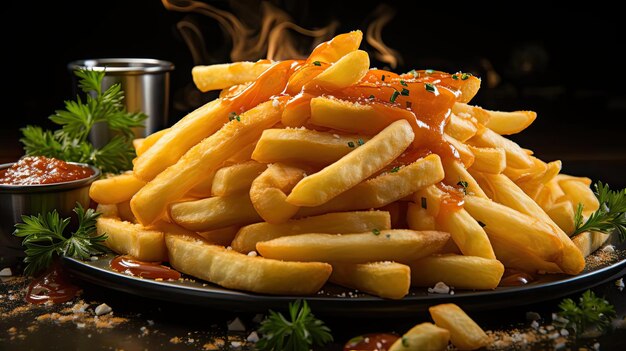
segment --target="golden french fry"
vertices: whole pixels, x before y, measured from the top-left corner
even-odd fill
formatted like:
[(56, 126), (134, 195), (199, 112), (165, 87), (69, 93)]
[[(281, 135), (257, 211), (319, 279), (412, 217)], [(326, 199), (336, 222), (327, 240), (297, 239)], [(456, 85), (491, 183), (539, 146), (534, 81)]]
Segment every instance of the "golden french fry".
[(210, 197), (212, 193), (212, 189), (214, 178), (217, 172), (217, 168), (206, 173), (198, 184), (197, 184), (187, 192), (186, 196), (196, 198), (203, 198)]
[(443, 179), (444, 173), (439, 156), (435, 154), (431, 154), (399, 169), (397, 172), (389, 172), (361, 183), (324, 204), (316, 207), (302, 207), (295, 217), (303, 217), (331, 212), (349, 211), (375, 208), (379, 208), (393, 202), (401, 199), (427, 186), (437, 183)]
[(98, 204), (96, 208), (96, 211), (101, 214), (101, 217), (114, 218), (119, 218), (119, 215), (117, 205), (113, 204), (106, 205), (104, 204)]
[(258, 252), (265, 257), (291, 261), (347, 262), (352, 263), (364, 263), (378, 261), (386, 261), (409, 262), (439, 252), (449, 239), (449, 233), (434, 231), (389, 230), (378, 231), (354, 234), (302, 234), (282, 237), (257, 243), (256, 247)]
[(332, 268), (330, 264), (317, 262), (287, 262), (258, 257), (253, 257), (216, 245), (204, 242), (200, 236), (166, 234), (165, 238), (171, 266), (181, 272), (217, 284), (226, 288), (276, 295), (310, 295), (316, 293), (323, 285), (331, 274)]
[(479, 124), (485, 125), (488, 123), (490, 116), (485, 110), (479, 107), (470, 105), (461, 102), (457, 102), (453, 105), (452, 112), (453, 113), (460, 116), (465, 116), (476, 119)]
[(542, 259), (551, 262), (561, 262), (563, 254), (563, 244), (559, 237), (551, 226), (542, 221), (490, 200), (474, 196), (468, 195), (463, 199), (465, 200), (464, 209), (475, 219), (485, 224), (484, 229), (492, 242), (495, 237), (513, 246), (519, 248), (525, 248)]
[(256, 250), (256, 243), (271, 240), (279, 237), (313, 232), (333, 234), (348, 233), (355, 233), (371, 231), (375, 229), (382, 230), (390, 229), (391, 226), (389, 213), (384, 211), (361, 211), (359, 212), (348, 212), (330, 213), (322, 215), (293, 220), (278, 224), (272, 224), (264, 222), (252, 224), (241, 228), (232, 242), (233, 249), (245, 253)]
[(532, 274), (563, 273), (560, 267), (554, 263), (543, 260), (536, 255), (530, 252), (527, 248), (510, 245), (508, 242), (500, 240), (493, 236), (490, 240), (494, 251), (498, 260), (503, 263), (506, 268), (515, 269)]
[(356, 84), (364, 77), (368, 70), (370, 65), (369, 56), (366, 51), (357, 50), (346, 54), (312, 80), (314, 83), (326, 89), (334, 90), (344, 88)]
[(559, 185), (573, 206), (577, 207), (580, 203), (583, 207), (583, 213), (588, 216), (599, 209), (599, 201), (593, 192), (585, 182), (577, 179), (566, 178), (557, 180)]
[(147, 183), (135, 177), (132, 172), (125, 172), (125, 173), (97, 180), (90, 185), (89, 192), (90, 198), (97, 203), (106, 204), (115, 204), (131, 200), (129, 199)]
[[(177, 163), (181, 157), (191, 149), (203, 144), (217, 131), (230, 128), (222, 128), (229, 120), (233, 113), (240, 113), (239, 118), (234, 120), (238, 122), (240, 118), (245, 126), (248, 122), (243, 122), (245, 113), (241, 113), (253, 108), (259, 112), (259, 108), (265, 104), (274, 104), (275, 111), (282, 113), (283, 98), (267, 102), (272, 97), (281, 93), (285, 88), (291, 68), (291, 62), (285, 61), (276, 64), (261, 75), (258, 80), (242, 93), (233, 98), (227, 99), (217, 99), (195, 110), (180, 120), (165, 133), (157, 142), (144, 153), (136, 159), (133, 170), (138, 178), (148, 181), (153, 179), (168, 167)], [(240, 146), (246, 145), (257, 139), (258, 135), (254, 132), (250, 137), (237, 141)], [(275, 124), (278, 120), (274, 120), (271, 125)], [(261, 108), (261, 110), (268, 110), (268, 108)], [(265, 126), (261, 130), (269, 127)]]
[(457, 348), (461, 350), (475, 350), (487, 345), (489, 341), (488, 336), (458, 305), (451, 303), (441, 304), (429, 308), (430, 314), (436, 325), (449, 331), (452, 344)]
[(594, 252), (599, 248), (609, 239), (611, 235), (606, 233), (598, 232), (592, 232), (588, 231), (579, 234), (572, 238), (573, 241), (576, 246), (582, 253), (584, 257), (588, 256)]
[(429, 287), (433, 286), (438, 282), (442, 282), (457, 289), (476, 289), (485, 290), (494, 289), (497, 287), (504, 272), (504, 267), (502, 263), (495, 259), (489, 259), (475, 256), (455, 255), (433, 255), (435, 256), (426, 257), (409, 264), (411, 271), (411, 286)]
[(493, 174), (473, 172), (479, 183), (486, 191), (491, 199), (495, 201), (545, 223), (552, 228), (553, 233), (560, 239), (563, 247), (563, 252), (562, 259), (556, 262), (566, 274), (578, 274), (583, 270), (585, 265), (584, 258), (580, 251), (565, 232), (560, 228), (540, 206), (512, 181), (503, 174)]
[(415, 201), (426, 214), (432, 216), (435, 220), (435, 229), (444, 231), (450, 233), (452, 239), (459, 249), (464, 255), (481, 257), (489, 259), (494, 259), (496, 258), (488, 236), (479, 223), (463, 208), (455, 208), (449, 209), (449, 205), (442, 208), (441, 204), (449, 202), (449, 199), (456, 195), (451, 195), (443, 191), (436, 186), (432, 185), (415, 193)]
[(132, 212), (130, 205), (130, 201), (127, 201), (116, 204), (118, 213), (120, 218), (124, 221), (127, 221), (133, 223), (137, 223), (136, 219), (133, 213)]
[(511, 112), (491, 111), (485, 110), (490, 116), (489, 121), (484, 125), (500, 135), (507, 135), (519, 133), (528, 127), (535, 120), (537, 115), (536, 112), (530, 111), (515, 111)]
[(223, 197), (214, 197), (198, 200), (184, 202), (174, 203), (170, 206), (170, 216), (174, 222), (186, 229), (196, 231), (208, 231), (234, 225), (244, 225), (260, 221), (262, 220), (255, 210), (253, 206), (248, 193), (241, 193)]
[(319, 61), (329, 63), (334, 63), (347, 54), (356, 50), (357, 50), (360, 45), (362, 38), (362, 34), (361, 30), (351, 31), (352, 32), (337, 35), (332, 40), (322, 43), (315, 48), (307, 60), (309, 62)]
[(121, 220), (117, 218), (99, 217), (96, 224), (97, 235), (106, 234), (107, 238), (104, 244), (117, 253), (130, 255), (139, 260), (146, 261), (160, 261), (167, 260), (167, 255), (165, 245), (163, 232), (153, 229), (144, 227), (139, 224), (135, 224)]
[(471, 119), (467, 118), (463, 118), (452, 113), (449, 121), (444, 128), (444, 132), (448, 135), (462, 142), (466, 141), (475, 135), (477, 131), (477, 126)]
[(247, 161), (247, 162), (235, 164), (233, 165), (221, 168), (215, 173), (211, 189), (211, 196), (225, 196), (248, 191), (254, 179), (266, 169), (267, 165), (259, 163), (255, 161)]
[(231, 86), (227, 88), (225, 88), (220, 91), (219, 98), (231, 98), (241, 93), (246, 89), (253, 83), (251, 82), (246, 82), (248, 83), (244, 83)]
[(418, 205), (414, 203), (409, 203), (407, 213), (407, 221), (410, 229), (415, 230), (436, 230), (435, 217), (429, 214), (428, 214), (427, 210)]
[(566, 234), (571, 235), (575, 230), (575, 210), (571, 202), (567, 201), (562, 201), (557, 203), (551, 204), (547, 206), (542, 205), (542, 207), (549, 216)]
[(221, 129), (192, 148), (174, 165), (169, 167), (155, 178), (144, 186), (131, 200), (131, 206), (135, 215), (140, 223), (147, 224), (154, 222), (164, 213), (168, 204), (180, 200), (189, 190), (202, 181), (206, 174), (214, 170), (221, 164), (238, 151), (241, 144), (246, 145), (259, 138), (263, 130), (272, 126), (280, 119), (282, 104), (277, 100), (263, 103), (241, 115), (240, 121), (234, 120), (224, 125)]
[(528, 168), (533, 166), (533, 162), (530, 156), (517, 144), (511, 140), (505, 138), (491, 130), (483, 127), (479, 129), (476, 135), (467, 141), (468, 144), (473, 146), (480, 147), (501, 148), (505, 150), (507, 167), (522, 168)]
[(460, 160), (463, 164), (463, 168), (469, 168), (473, 163), (475, 158), (472, 152), (469, 147), (465, 144), (446, 134), (443, 135), (444, 140), (450, 144), (455, 148), (459, 155)]
[(140, 148), (143, 144), (145, 140), (145, 138), (136, 138), (132, 140), (132, 144), (134, 149), (136, 150)]
[(219, 64), (204, 66), (200, 65), (192, 67), (192, 75), (193, 81), (198, 89), (203, 92), (214, 90), (218, 90), (255, 80), (274, 63), (267, 60), (261, 60), (256, 62), (239, 62), (223, 64)]
[(486, 148), (469, 146), (469, 148), (475, 157), (474, 162), (470, 168), (477, 171), (495, 174), (502, 173), (506, 167), (506, 155), (504, 149), (498, 148)]
[(139, 156), (142, 154), (155, 143), (166, 133), (168, 132), (169, 128), (164, 128), (166, 129), (163, 129), (153, 133), (145, 138), (142, 139), (142, 141), (137, 143), (133, 142), (137, 156)]
[(447, 349), (450, 338), (450, 332), (446, 329), (438, 327), (431, 323), (426, 322), (417, 325), (412, 328), (400, 338), (394, 342), (388, 350), (391, 351), (443, 351)]
[(197, 234), (205, 239), (209, 242), (216, 245), (227, 246), (231, 245), (232, 242), (240, 228), (239, 226), (235, 225), (203, 232), (198, 232)]
[(460, 95), (458, 98), (458, 103), (468, 103), (476, 95), (480, 88), (481, 82), (479, 78), (474, 76), (470, 76), (467, 80), (463, 81), (465, 83), (460, 85)]
[(278, 163), (270, 165), (253, 181), (249, 191), (249, 195), (255, 210), (267, 223), (282, 223), (288, 220), (298, 211), (299, 207), (291, 204), (286, 201), (287, 195), (298, 182), (307, 175), (302, 169)]
[[(255, 161), (266, 163), (284, 162), (303, 163), (321, 166), (326, 166), (338, 160), (350, 152), (361, 143), (367, 142), (370, 138), (362, 136), (338, 134), (302, 129), (267, 129), (263, 133), (253, 152), (252, 157)], [(355, 146), (351, 149), (350, 144)]]
[(320, 171), (301, 180), (293, 189), (287, 198), (287, 202), (299, 206), (317, 206), (325, 203), (371, 176), (401, 154), (413, 140), (414, 134), (408, 122), (401, 120), (391, 124), (368, 142), (356, 149), (339, 160)]
[(410, 279), (411, 275), (409, 267), (403, 264), (388, 261), (386, 262), (377, 262), (357, 264), (349, 263), (332, 263), (333, 269), (329, 281), (336, 284), (350, 288), (355, 289), (377, 296), (390, 299), (400, 299), (407, 295), (410, 285)]
[(444, 183), (452, 185), (459, 185), (460, 182), (466, 182), (467, 186), (465, 190), (466, 193), (484, 198), (488, 198), (487, 197), (484, 192), (463, 164), (455, 160), (446, 160), (443, 164), (445, 174)]

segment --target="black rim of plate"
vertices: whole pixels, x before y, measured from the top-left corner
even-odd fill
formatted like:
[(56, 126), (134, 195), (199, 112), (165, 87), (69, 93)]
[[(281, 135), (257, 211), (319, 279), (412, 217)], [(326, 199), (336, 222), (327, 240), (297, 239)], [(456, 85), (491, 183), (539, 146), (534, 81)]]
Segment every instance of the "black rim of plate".
[[(555, 275), (552, 281), (533, 283), (525, 286), (513, 287), (500, 287), (494, 290), (482, 291), (457, 290), (454, 295), (444, 294), (428, 294), (424, 288), (412, 289), (409, 295), (399, 300), (384, 299), (361, 293), (355, 296), (351, 296), (348, 289), (338, 288), (342, 291), (347, 292), (345, 296), (332, 295), (294, 296), (274, 296), (230, 290), (201, 280), (185, 279), (181, 281), (159, 281), (134, 277), (117, 272), (109, 268), (109, 262), (114, 256), (110, 254), (93, 261), (83, 261), (71, 258), (64, 258), (64, 264), (68, 271), (77, 277), (91, 283), (127, 293), (158, 300), (180, 303), (236, 312), (264, 312), (268, 309), (285, 309), (288, 303), (299, 298), (306, 299), (317, 313), (329, 315), (369, 316), (373, 314), (377, 316), (387, 315), (400, 316), (423, 312), (430, 306), (441, 303), (455, 303), (467, 310), (484, 310), (525, 305), (554, 299), (579, 292), (618, 277), (626, 272), (626, 258), (622, 252), (617, 261), (607, 266), (587, 271), (575, 276)], [(330, 283), (326, 288), (333, 289)]]

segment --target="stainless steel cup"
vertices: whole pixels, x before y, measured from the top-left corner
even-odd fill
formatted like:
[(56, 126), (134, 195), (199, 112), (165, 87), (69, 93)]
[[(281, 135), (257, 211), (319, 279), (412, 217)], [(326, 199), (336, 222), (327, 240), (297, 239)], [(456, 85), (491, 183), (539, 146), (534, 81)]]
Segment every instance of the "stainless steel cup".
[[(76, 92), (79, 92), (78, 79), (72, 72), (78, 69), (83, 68), (106, 71), (103, 83), (103, 90), (116, 83), (120, 83), (125, 96), (124, 102), (128, 112), (144, 112), (148, 117), (144, 123), (144, 127), (135, 130), (136, 137), (144, 137), (167, 126), (169, 106), (170, 72), (175, 68), (171, 62), (161, 60), (145, 58), (102, 58), (73, 61), (67, 65), (72, 75)], [(109, 141), (113, 134), (104, 124), (94, 126), (90, 135), (91, 142), (97, 147), (101, 147)]]

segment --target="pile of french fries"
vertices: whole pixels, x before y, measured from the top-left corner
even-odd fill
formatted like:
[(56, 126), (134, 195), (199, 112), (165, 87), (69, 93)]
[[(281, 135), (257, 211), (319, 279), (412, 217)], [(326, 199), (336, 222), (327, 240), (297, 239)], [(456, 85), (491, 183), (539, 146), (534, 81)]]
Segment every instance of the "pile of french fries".
[(267, 294), (309, 295), (317, 293), (327, 281), (385, 298), (404, 298), (411, 286), (426, 287), (442, 282), (457, 289), (496, 289), (506, 268), (531, 273), (580, 273), (585, 265), (584, 257), (597, 248), (607, 236), (588, 232), (573, 238), (575, 208), (581, 202), (586, 217), (599, 207), (588, 179), (560, 174), (561, 161), (544, 162), (505, 136), (523, 131), (537, 116), (531, 111), (499, 112), (467, 104), (479, 90), (480, 80), (470, 74), (414, 71), (402, 75), (370, 68), (368, 53), (360, 50), (361, 31), (342, 34), (316, 48), (306, 60), (242, 62), (193, 68), (193, 80), (201, 91), (221, 90), (220, 97), (192, 112), (171, 127), (135, 141), (137, 155), (133, 171), (96, 181), (89, 192), (103, 214), (98, 223), (98, 231), (109, 235), (106, 244), (114, 251), (148, 261), (167, 261), (178, 271), (228, 288)]

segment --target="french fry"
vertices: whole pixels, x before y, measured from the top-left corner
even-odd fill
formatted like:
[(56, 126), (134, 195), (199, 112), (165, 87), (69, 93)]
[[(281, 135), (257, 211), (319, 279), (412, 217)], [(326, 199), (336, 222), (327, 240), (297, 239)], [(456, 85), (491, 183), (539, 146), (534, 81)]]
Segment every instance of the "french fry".
[(584, 258), (580, 251), (565, 232), (546, 214), (542, 208), (511, 180), (502, 174), (491, 174), (474, 172), (480, 185), (488, 192), (490, 198), (495, 201), (529, 216), (542, 221), (552, 228), (553, 232), (561, 241), (563, 248), (563, 252), (562, 259), (557, 262), (564, 272), (570, 274), (578, 274), (583, 270), (585, 265)]
[(410, 229), (415, 230), (436, 230), (435, 217), (431, 215), (423, 208), (421, 206), (414, 203), (409, 203), (407, 213), (407, 221)]
[(135, 177), (132, 172), (125, 172), (125, 173), (97, 180), (90, 185), (89, 192), (90, 198), (97, 203), (106, 204), (115, 204), (131, 200), (129, 199), (147, 183)]
[(489, 290), (497, 287), (504, 272), (504, 267), (502, 263), (495, 259), (489, 259), (475, 256), (455, 255), (433, 255), (410, 263), (409, 266), (411, 270), (411, 286), (427, 287), (433, 286), (438, 282), (442, 282), (449, 286), (459, 289), (468, 289)]
[[(288, 60), (277, 64), (262, 74), (256, 82), (235, 98), (226, 100), (217, 99), (202, 106), (181, 119), (135, 161), (133, 170), (137, 177), (146, 181), (150, 181), (170, 166), (176, 164), (182, 156), (186, 154), (189, 150), (202, 144), (218, 130), (223, 130), (222, 126), (229, 121), (229, 114), (245, 112), (253, 107), (258, 111), (265, 101), (278, 94), (284, 90), (292, 64)], [(257, 134), (252, 134), (248, 140), (237, 141), (239, 145), (247, 145), (257, 138)], [(277, 98), (278, 105), (274, 109), (279, 112), (278, 107), (282, 107), (282, 103)], [(278, 120), (272, 119), (272, 126)], [(265, 125), (260, 131), (269, 127)], [(246, 119), (241, 115), (241, 119)]]
[(224, 64), (219, 64), (204, 66), (200, 65), (192, 67), (192, 74), (193, 82), (200, 91), (205, 92), (212, 90), (218, 90), (227, 88), (231, 86), (249, 82), (255, 80), (273, 64), (267, 60), (261, 60), (256, 62), (239, 62)]
[(167, 259), (167, 255), (165, 245), (163, 232), (154, 229), (146, 228), (138, 224), (123, 221), (117, 218), (99, 217), (96, 224), (97, 235), (106, 234), (107, 238), (104, 243), (108, 247), (120, 254), (126, 254), (143, 261), (163, 261)]
[(441, 211), (441, 203), (446, 202), (449, 195), (436, 186), (432, 185), (415, 193), (415, 201), (425, 213), (435, 219), (435, 229), (444, 231), (450, 233), (452, 239), (459, 249), (464, 255), (482, 257), (488, 259), (494, 259), (496, 258), (488, 236), (480, 224), (463, 208), (449, 210), (445, 208)]
[(359, 147), (339, 160), (320, 171), (301, 180), (293, 189), (287, 198), (287, 202), (297, 206), (317, 206), (325, 203), (334, 197), (356, 185), (384, 167), (403, 152), (413, 140), (414, 134), (408, 122), (401, 120), (393, 123), (374, 137), (370, 141)]
[(449, 239), (449, 233), (434, 231), (385, 230), (363, 233), (341, 235), (337, 234), (303, 234), (291, 236), (286, 236), (262, 242), (257, 243), (256, 248), (259, 253), (265, 257), (290, 261), (308, 261), (331, 262), (362, 263), (381, 261), (409, 262), (439, 252)]
[(210, 243), (217, 245), (225, 246), (229, 246), (232, 242), (240, 228), (240, 227), (235, 225), (203, 232), (196, 233)]
[(252, 154), (252, 159), (264, 163), (287, 162), (295, 163), (299, 164), (304, 163), (319, 166), (326, 166), (338, 160), (353, 150), (348, 143), (351, 143), (356, 146), (359, 144), (359, 138), (363, 142), (367, 142), (370, 138), (362, 136), (338, 134), (302, 129), (267, 129), (263, 133)]
[(477, 127), (475, 123), (473, 123), (471, 119), (467, 118), (463, 118), (456, 115), (457, 114), (452, 113), (449, 121), (444, 128), (444, 132), (448, 135), (462, 142), (466, 141), (475, 135), (477, 131)]
[(487, 196), (473, 177), (463, 164), (455, 160), (446, 160), (443, 164), (445, 174), (444, 183), (452, 185), (458, 185), (459, 182), (466, 182), (467, 186), (465, 190), (466, 193), (484, 198), (487, 198)]
[(391, 299), (400, 299), (407, 295), (410, 287), (410, 278), (411, 274), (408, 266), (399, 263), (385, 261), (387, 262), (377, 262), (357, 264), (347, 263), (332, 263), (333, 269), (329, 281), (336, 284), (350, 288), (359, 290), (379, 297)]
[(212, 196), (212, 189), (214, 178), (217, 172), (217, 169), (213, 169), (205, 174), (198, 184), (193, 187), (187, 192), (186, 196), (197, 198), (204, 198)]
[(317, 46), (309, 56), (307, 62), (319, 61), (329, 63), (334, 63), (347, 54), (358, 49), (362, 40), (362, 33), (359, 29), (348, 33), (339, 34), (332, 39)]
[(530, 111), (516, 111), (510, 112), (494, 111), (490, 111), (486, 111), (490, 116), (489, 121), (484, 125), (488, 128), (501, 135), (507, 135), (519, 133), (528, 127), (535, 120), (537, 115), (536, 112)]
[(581, 252), (584, 257), (588, 256), (594, 252), (599, 248), (609, 239), (611, 235), (601, 232), (587, 231), (574, 236), (572, 240), (576, 246)]
[(469, 146), (470, 151), (474, 154), (474, 162), (471, 166), (471, 169), (482, 172), (497, 174), (502, 173), (506, 167), (506, 158), (505, 151), (500, 148), (486, 148)]
[(117, 206), (117, 212), (119, 216), (123, 221), (127, 221), (133, 223), (137, 223), (136, 219), (130, 207), (130, 201), (127, 201), (116, 204), (115, 206)]
[[(164, 129), (160, 130), (153, 133), (148, 136), (135, 144), (133, 140), (133, 145), (135, 149), (137, 156), (141, 155), (162, 137), (163, 135), (169, 131), (169, 127)], [(139, 139), (134, 139), (137, 140)]]
[(145, 140), (145, 138), (136, 138), (132, 140), (132, 144), (135, 151), (142, 146)]
[(444, 134), (443, 137), (446, 142), (450, 144), (455, 148), (464, 167), (465, 168), (469, 168), (473, 164), (474, 160), (474, 156), (472, 152), (469, 147), (465, 144), (446, 134)]
[(491, 237), (490, 240), (494, 251), (498, 260), (503, 263), (505, 267), (518, 270), (532, 274), (562, 273), (561, 269), (557, 264), (543, 260), (526, 248), (517, 246), (513, 246), (497, 237)]
[(462, 84), (459, 86), (461, 95), (458, 98), (458, 102), (463, 103), (468, 103), (477, 93), (480, 88), (481, 83), (480, 79), (474, 76), (470, 76), (467, 80), (462, 81)]
[(461, 350), (475, 350), (488, 345), (488, 337), (485, 333), (460, 307), (455, 304), (448, 303), (433, 306), (429, 308), (429, 312), (435, 323), (439, 327), (446, 329), (450, 332), (450, 338), (453, 345)]
[(168, 204), (180, 200), (189, 190), (202, 181), (206, 174), (214, 170), (225, 161), (239, 150), (239, 145), (246, 145), (259, 138), (263, 130), (272, 126), (280, 119), (281, 108), (282, 104), (277, 100), (263, 103), (241, 115), (240, 121), (234, 120), (224, 125), (221, 129), (192, 148), (174, 165), (168, 168), (147, 184), (132, 198), (131, 205), (133, 212), (140, 223), (145, 224), (152, 223), (162, 216)]
[(357, 50), (346, 54), (313, 79), (313, 83), (318, 85), (326, 89), (335, 90), (347, 87), (358, 83), (365, 75), (369, 68), (369, 56), (365, 51)]
[[(526, 248), (532, 253), (544, 260), (551, 262), (560, 262), (563, 255), (563, 244), (558, 235), (554, 233), (554, 229), (549, 225), (542, 221), (490, 200), (474, 196), (468, 195), (463, 199), (465, 200), (464, 209), (475, 219), (485, 224), (484, 230), (486, 231), (491, 241), (496, 238), (508, 243), (512, 246), (520, 248)], [(524, 233), (522, 236), (518, 233)]]
[(467, 143), (473, 146), (480, 147), (501, 148), (505, 150), (507, 166), (518, 168), (528, 168), (532, 166), (533, 162), (529, 155), (528, 156), (519, 145), (512, 141), (503, 137), (502, 136), (487, 128), (480, 128), (475, 136), (468, 140)]
[(400, 338), (395, 341), (388, 350), (391, 351), (420, 351), (424, 350), (433, 351), (442, 351), (447, 349), (450, 338), (450, 333), (447, 329), (441, 328), (431, 323), (426, 322), (417, 325), (412, 328)]
[(198, 200), (174, 203), (170, 207), (170, 216), (174, 222), (186, 229), (194, 231), (208, 231), (234, 225), (244, 225), (260, 221), (262, 220), (255, 210), (253, 206), (248, 193), (241, 193), (223, 197), (214, 197)]
[(304, 178), (306, 174), (302, 169), (278, 163), (268, 166), (252, 183), (249, 193), (250, 199), (257, 213), (268, 223), (283, 223), (292, 217), (299, 209), (299, 207), (291, 204), (286, 201), (287, 195), (300, 180)]
[(327, 280), (333, 268), (328, 263), (310, 262), (287, 262), (258, 257), (252, 257), (220, 246), (207, 243), (199, 236), (166, 234), (165, 238), (171, 266), (181, 272), (217, 284), (226, 288), (275, 295), (310, 295), (316, 293)]
[(98, 204), (96, 208), (96, 212), (100, 213), (100, 216), (104, 218), (118, 218), (119, 220), (119, 215), (117, 205), (113, 204), (108, 205), (102, 204)]
[(562, 202), (555, 203), (548, 206), (542, 206), (542, 207), (553, 221), (567, 234), (570, 235), (575, 231), (575, 211), (573, 206), (571, 202), (567, 201), (560, 201)]
[(489, 124), (488, 123), (490, 116), (485, 110), (479, 107), (470, 105), (460, 102), (456, 102), (452, 108), (452, 113), (461, 116), (465, 116), (477, 119), (478, 124), (479, 123), (483, 125)]
[(221, 168), (216, 171), (211, 188), (211, 196), (227, 196), (242, 192), (247, 192), (250, 188), (252, 183), (268, 166), (254, 161), (248, 161)]
[(403, 198), (427, 186), (437, 183), (443, 179), (444, 173), (440, 157), (436, 154), (431, 154), (399, 169), (397, 172), (384, 174), (361, 183), (324, 204), (316, 207), (302, 207), (295, 217), (303, 217), (331, 212), (361, 210), (381, 207)]
[(252, 224), (241, 228), (232, 242), (232, 246), (234, 250), (245, 253), (256, 250), (256, 243), (271, 240), (279, 237), (293, 235), (315, 232), (332, 234), (349, 233), (355, 233), (371, 231), (375, 229), (382, 230), (386, 230), (391, 228), (390, 217), (388, 212), (382, 211), (360, 211), (358, 212), (349, 212), (329, 213), (318, 216), (309, 217), (293, 220), (278, 224), (272, 224), (265, 222)]
[(583, 208), (583, 213), (587, 216), (599, 209), (599, 202), (597, 198), (585, 180), (581, 180), (574, 178), (557, 179), (559, 185), (564, 192), (566, 196), (575, 208), (579, 204), (581, 204)]

